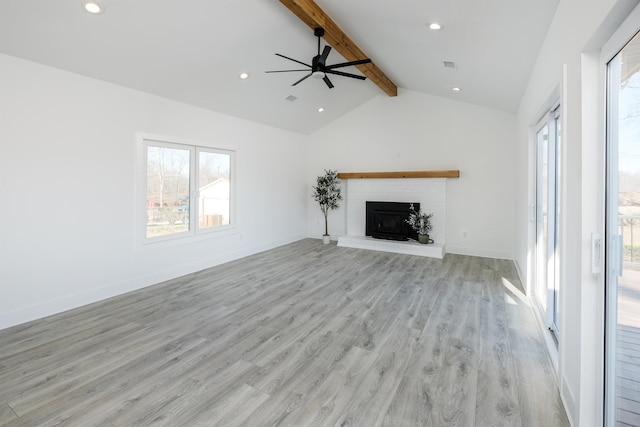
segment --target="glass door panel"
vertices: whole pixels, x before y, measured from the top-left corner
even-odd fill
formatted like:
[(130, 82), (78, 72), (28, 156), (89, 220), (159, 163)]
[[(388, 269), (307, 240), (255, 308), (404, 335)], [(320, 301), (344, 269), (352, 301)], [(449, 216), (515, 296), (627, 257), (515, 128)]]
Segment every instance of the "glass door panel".
[(549, 197), (549, 144), (548, 133), (549, 129), (546, 123), (537, 133), (537, 148), (536, 199), (536, 293), (537, 301), (544, 313), (547, 313), (548, 300), (547, 289), (548, 285), (549, 263)]
[(640, 40), (637, 35), (608, 64), (607, 137), (607, 249), (606, 304), (606, 368), (605, 413), (607, 426), (631, 426), (640, 427), (640, 70)]
[(546, 319), (547, 327), (556, 334), (559, 330), (559, 285), (557, 252), (559, 239), (558, 217), (559, 213), (558, 185), (560, 173), (559, 167), (560, 143), (560, 109), (557, 105), (553, 110), (548, 113), (539, 126), (536, 136), (537, 152), (536, 159), (536, 286), (535, 293), (537, 302)]

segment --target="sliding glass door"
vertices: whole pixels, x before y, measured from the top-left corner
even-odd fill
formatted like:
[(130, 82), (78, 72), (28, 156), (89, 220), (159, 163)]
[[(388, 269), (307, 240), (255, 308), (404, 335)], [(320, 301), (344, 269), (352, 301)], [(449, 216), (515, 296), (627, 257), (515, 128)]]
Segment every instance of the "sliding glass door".
[(640, 37), (636, 36), (607, 64), (607, 197), (606, 296), (605, 417), (607, 426), (640, 426)]
[(560, 110), (559, 106), (555, 106), (539, 123), (536, 134), (536, 285), (535, 294), (538, 305), (546, 317), (547, 325), (554, 333), (558, 333), (560, 325), (559, 308), (558, 247), (559, 185), (560, 167), (560, 141), (561, 129)]

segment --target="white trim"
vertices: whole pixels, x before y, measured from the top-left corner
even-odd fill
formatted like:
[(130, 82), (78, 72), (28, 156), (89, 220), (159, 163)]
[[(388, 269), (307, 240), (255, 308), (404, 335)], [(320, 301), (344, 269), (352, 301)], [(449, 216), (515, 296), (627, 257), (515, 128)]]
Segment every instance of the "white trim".
[[(622, 50), (627, 43), (640, 31), (640, 7), (635, 7), (618, 27), (608, 40), (603, 45), (601, 49), (601, 59), (605, 65)], [(630, 2), (631, 3), (638, 3), (638, 1)]]
[(519, 279), (522, 285), (526, 295), (529, 296), (529, 295), (526, 290), (525, 283), (526, 283), (524, 274), (523, 273), (522, 269), (517, 259), (514, 259), (514, 265)]
[[(582, 99), (590, 102), (582, 102), (580, 116), (581, 153), (580, 196), (580, 236), (581, 240), (579, 277), (580, 295), (579, 339), (580, 345), (580, 380), (578, 384), (563, 380), (563, 393), (572, 388), (565, 398), (575, 395), (577, 400), (570, 406), (573, 417), (582, 426), (601, 426), (603, 422), (603, 373), (602, 369), (603, 357), (603, 298), (601, 294), (604, 288), (601, 274), (592, 274), (591, 233), (604, 233), (604, 116), (604, 79), (597, 52), (582, 52), (581, 57), (581, 81), (580, 94)], [(564, 360), (560, 363), (573, 364), (576, 360)]]
[(559, 364), (559, 351), (555, 340), (554, 340), (552, 332), (546, 324), (546, 317), (538, 303), (532, 298), (530, 298), (531, 307), (537, 324), (548, 351), (548, 355), (554, 368), (554, 374), (556, 377), (556, 382), (558, 382)]
[(562, 119), (562, 127), (560, 135), (561, 144), (560, 161), (561, 174), (559, 188), (560, 198), (558, 218), (559, 228), (558, 246), (557, 250), (559, 267), (557, 272), (559, 283), (564, 284), (559, 291), (560, 303), (560, 320), (562, 327), (559, 334), (557, 348), (558, 357), (557, 376), (560, 395), (564, 405), (571, 425), (573, 425), (573, 409), (576, 404), (573, 390), (565, 379), (565, 368), (567, 361), (563, 350), (569, 339), (568, 323), (569, 302), (565, 297), (572, 267), (568, 265), (569, 257), (567, 253), (570, 249), (569, 240), (570, 230), (569, 219), (566, 213), (569, 203), (568, 199), (570, 186), (568, 180), (569, 163), (571, 158), (568, 153), (568, 139), (567, 134), (569, 113), (567, 108), (568, 98), (568, 67), (566, 63), (562, 65), (562, 74), (560, 88), (560, 99), (564, 100), (556, 110)]
[(468, 247), (458, 246), (454, 246), (446, 245), (446, 252), (448, 253), (462, 255), (481, 257), (488, 258), (498, 259), (513, 260), (513, 253), (506, 251), (500, 251), (491, 249), (483, 248)]
[(563, 80), (561, 78), (561, 82), (555, 85), (555, 87), (551, 90), (549, 95), (539, 108), (534, 116), (534, 121), (530, 122), (530, 127), (535, 129), (534, 134), (539, 130), (548, 119), (548, 115), (550, 111), (556, 111), (561, 105), (561, 101), (563, 98), (563, 93), (562, 91), (563, 87), (562, 82)]
[[(618, 165), (619, 150), (618, 127), (619, 113), (618, 108), (621, 65), (621, 59), (618, 52), (612, 59), (606, 61), (606, 117), (605, 121), (606, 127), (605, 145), (606, 149), (605, 204), (606, 208), (605, 219), (605, 264), (606, 268), (604, 276), (605, 302), (605, 318), (604, 322), (605, 338), (604, 390), (605, 404), (604, 408), (605, 420), (605, 425), (614, 425), (616, 408), (616, 361), (608, 356), (614, 354), (609, 347), (615, 346), (617, 338), (616, 320), (611, 316), (617, 316), (617, 296), (613, 286), (617, 289), (618, 275), (622, 275), (622, 271), (617, 270), (624, 255), (617, 250), (618, 236), (617, 228), (619, 195), (610, 190), (619, 188), (618, 168), (614, 170), (608, 165)], [(613, 120), (616, 124), (612, 125)]]

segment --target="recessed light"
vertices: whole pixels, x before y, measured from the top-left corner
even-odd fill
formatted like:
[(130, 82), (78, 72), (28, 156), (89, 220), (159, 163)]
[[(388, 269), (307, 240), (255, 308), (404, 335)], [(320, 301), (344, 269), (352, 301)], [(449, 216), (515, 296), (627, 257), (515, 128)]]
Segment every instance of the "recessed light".
[(451, 90), (456, 92), (461, 91), (461, 88), (459, 87), (452, 87)]
[(429, 25), (429, 29), (434, 30), (438, 30), (442, 29), (442, 26), (438, 23), (434, 22), (430, 24)]
[(101, 2), (100, 2), (96, 0), (86, 0), (82, 2), (84, 9), (88, 12), (92, 14), (100, 14), (104, 13), (104, 9), (105, 9)]
[(323, 107), (319, 107), (317, 111), (319, 112), (323, 112), (324, 110), (324, 108)]
[(241, 79), (243, 79), (243, 80), (248, 78), (249, 76), (249, 74), (245, 72), (244, 72), (239, 75), (240, 80)]

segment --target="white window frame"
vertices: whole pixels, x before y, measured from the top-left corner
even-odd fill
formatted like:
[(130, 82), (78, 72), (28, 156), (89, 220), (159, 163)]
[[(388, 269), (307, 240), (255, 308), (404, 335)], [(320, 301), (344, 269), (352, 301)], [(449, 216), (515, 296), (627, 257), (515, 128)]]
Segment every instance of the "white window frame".
[[(148, 245), (181, 243), (225, 236), (236, 232), (235, 202), (236, 198), (235, 187), (235, 150), (214, 147), (205, 142), (145, 133), (137, 133), (137, 187), (136, 196), (136, 234), (139, 248)], [(185, 231), (161, 236), (147, 237), (147, 210), (146, 206), (147, 200), (147, 150), (149, 146), (158, 146), (188, 150), (190, 154), (189, 185), (189, 229)], [(198, 165), (199, 154), (203, 152), (225, 154), (230, 156), (230, 164), (229, 179), (230, 183), (229, 194), (229, 224), (214, 227), (200, 228), (198, 215), (199, 183)]]

